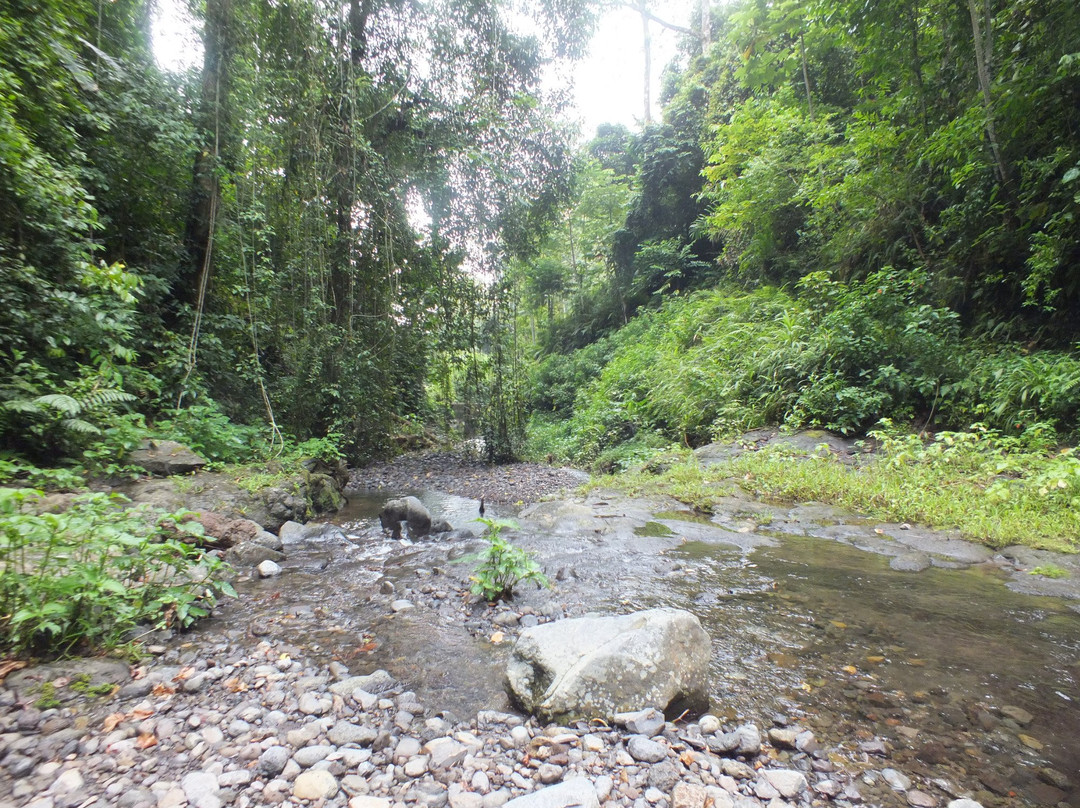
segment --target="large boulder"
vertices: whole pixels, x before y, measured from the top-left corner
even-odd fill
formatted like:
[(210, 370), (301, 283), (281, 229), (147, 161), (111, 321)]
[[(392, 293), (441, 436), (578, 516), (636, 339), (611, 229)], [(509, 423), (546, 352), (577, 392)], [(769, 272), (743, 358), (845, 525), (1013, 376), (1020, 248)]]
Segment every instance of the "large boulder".
[(600, 717), (613, 721), (616, 714), (656, 707), (670, 713), (705, 711), (708, 704), (707, 673), (711, 652), (710, 640), (696, 617), (687, 611), (659, 608), (618, 616), (567, 619), (524, 629), (514, 647), (506, 674), (513, 699), (526, 711), (535, 713), (544, 721), (564, 721)]
[(144, 440), (139, 448), (131, 452), (126, 459), (129, 464), (140, 467), (152, 474), (167, 476), (190, 473), (199, 470), (207, 464), (206, 460), (189, 448), (175, 441), (163, 440)]
[(389, 500), (383, 507), (379, 517), (383, 530), (391, 530), (393, 539), (401, 539), (401, 525), (404, 521), (407, 527), (409, 538), (413, 539), (426, 536), (431, 532), (432, 524), (432, 518), (430, 513), (420, 500), (414, 496), (407, 496), (402, 498)]

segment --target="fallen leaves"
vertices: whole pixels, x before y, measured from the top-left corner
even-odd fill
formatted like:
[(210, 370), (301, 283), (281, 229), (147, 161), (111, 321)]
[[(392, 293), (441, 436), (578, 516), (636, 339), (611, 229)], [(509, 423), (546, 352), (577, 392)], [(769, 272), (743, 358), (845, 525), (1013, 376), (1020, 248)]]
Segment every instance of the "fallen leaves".
[(8, 674), (26, 667), (28, 663), (24, 661), (6, 660), (0, 663), (0, 682), (2, 682)]
[(106, 733), (111, 732), (117, 728), (120, 724), (126, 720), (126, 714), (122, 712), (108, 714), (103, 721), (103, 729)]

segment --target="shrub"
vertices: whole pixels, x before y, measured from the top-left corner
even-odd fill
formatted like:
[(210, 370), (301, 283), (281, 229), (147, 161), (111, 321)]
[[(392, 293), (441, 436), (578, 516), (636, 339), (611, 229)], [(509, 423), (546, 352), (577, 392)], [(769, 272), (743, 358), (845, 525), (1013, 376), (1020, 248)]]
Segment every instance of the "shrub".
[(477, 519), (487, 527), (485, 537), (491, 544), (481, 554), (481, 563), (472, 579), (472, 592), (490, 602), (511, 598), (516, 584), (525, 581), (535, 581), (539, 586), (548, 587), (550, 583), (535, 561), (526, 551), (511, 544), (502, 535), (502, 529), (513, 526), (509, 523), (486, 518)]
[(219, 578), (225, 570), (224, 563), (182, 539), (199, 537), (202, 526), (185, 520), (183, 513), (169, 514), (141, 507), (125, 508), (126, 499), (118, 495), (88, 494), (77, 496), (67, 512), (34, 514), (25, 507), (43, 495), (38, 490), (2, 488), (0, 492), (0, 648), (9, 653), (47, 652), (58, 655), (87, 650), (113, 649), (123, 644), (136, 626), (184, 628), (209, 612), (220, 595), (236, 596), (231, 584)]

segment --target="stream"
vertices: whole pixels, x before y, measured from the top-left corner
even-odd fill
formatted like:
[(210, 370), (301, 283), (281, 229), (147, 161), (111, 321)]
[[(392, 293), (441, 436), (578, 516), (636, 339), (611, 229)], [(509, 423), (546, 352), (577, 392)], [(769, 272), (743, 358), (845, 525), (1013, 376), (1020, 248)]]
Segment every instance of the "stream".
[[(281, 578), (240, 580), (241, 598), (221, 609), (198, 632), (267, 637), (363, 674), (382, 667), (411, 686), (427, 705), (462, 719), (481, 709), (510, 710), (501, 670), (519, 626), (565, 617), (672, 605), (695, 613), (712, 639), (711, 711), (724, 720), (769, 720), (781, 714), (807, 725), (843, 759), (836, 764), (869, 771), (890, 765), (932, 783), (946, 794), (973, 792), (987, 804), (1080, 805), (1080, 620), (1075, 601), (1011, 591), (1003, 559), (951, 537), (904, 526), (880, 526), (821, 505), (775, 506), (743, 499), (723, 502), (711, 519), (692, 513), (671, 499), (630, 499), (614, 492), (594, 491), (586, 500), (546, 502), (521, 509), (487, 505), (487, 516), (516, 520), (507, 537), (533, 553), (553, 582), (552, 590), (523, 586), (512, 603), (491, 607), (468, 594), (468, 578), (484, 545), (474, 500), (425, 490), (411, 492), (457, 529), (448, 540), (394, 541), (382, 533), (376, 515), (388, 495), (355, 494), (327, 531), (287, 547)], [(923, 560), (920, 571), (901, 571), (915, 549)]]

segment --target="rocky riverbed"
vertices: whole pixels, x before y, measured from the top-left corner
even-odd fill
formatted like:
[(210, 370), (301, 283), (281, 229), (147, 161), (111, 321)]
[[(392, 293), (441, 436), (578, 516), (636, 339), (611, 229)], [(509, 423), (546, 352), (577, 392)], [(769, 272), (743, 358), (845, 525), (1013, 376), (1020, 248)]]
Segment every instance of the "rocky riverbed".
[[(270, 578), (242, 568), (239, 600), (225, 603), (195, 633), (150, 638), (151, 659), (135, 666), (90, 661), (10, 672), (0, 689), (0, 806), (241, 806), (279, 804), (366, 808), (491, 808), (538, 791), (545, 802), (516, 808), (600, 804), (614, 808), (768, 808), (871, 805), (942, 808), (971, 796), (987, 807), (1079, 804), (1075, 727), (1080, 645), (1069, 605), (1011, 593), (1002, 585), (1007, 576), (1024, 575), (1019, 557), (1000, 557), (911, 526), (882, 525), (819, 505), (776, 506), (733, 496), (704, 520), (670, 500), (628, 500), (609, 491), (521, 508), (497, 504), (531, 499), (530, 474), (493, 469), (461, 498), (430, 488), (431, 459), (374, 476), (333, 525), (281, 532), (284, 559)], [(501, 684), (508, 649), (521, 628), (566, 617), (621, 612), (658, 605), (687, 607), (701, 618), (713, 639), (713, 715), (661, 724), (542, 726), (513, 712)], [(555, 584), (552, 590), (523, 589), (513, 603), (492, 608), (469, 594), (469, 575), (483, 541), (474, 520), (480, 494), (489, 498), (489, 515), (517, 517), (513, 540), (534, 553)], [(419, 493), (435, 514), (454, 523), (456, 539), (413, 544), (388, 540), (374, 518), (385, 497)], [(564, 490), (573, 480), (567, 474), (551, 485)]]
[[(162, 808), (280, 805), (348, 806), (352, 808), (498, 808), (523, 795), (538, 794), (540, 806), (598, 803), (639, 808), (782, 808), (828, 801), (846, 807), (901, 792), (910, 806), (932, 808), (938, 799), (914, 787), (908, 775), (889, 767), (849, 770), (833, 762), (834, 751), (819, 744), (812, 732), (779, 714), (760, 724), (726, 725), (714, 715), (669, 724), (654, 711), (625, 717), (622, 727), (600, 722), (543, 727), (516, 714), (486, 709), (468, 717), (434, 711), (403, 683), (381, 670), (354, 677), (343, 664), (313, 665), (298, 648), (262, 641), (252, 648), (240, 638), (194, 649), (185, 643), (152, 648), (158, 658), (131, 671), (116, 662), (83, 665), (90, 687), (113, 683), (111, 691), (97, 698), (74, 686), (79, 666), (63, 665), (9, 677), (0, 695), (0, 754), (6, 775), (1, 785), (0, 804), (38, 808), (79, 808), (92, 805)], [(866, 756), (883, 751), (867, 741)], [(44, 683), (52, 702), (42, 699)]]

